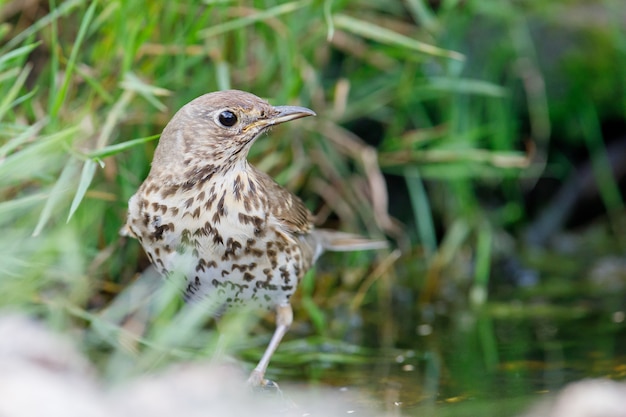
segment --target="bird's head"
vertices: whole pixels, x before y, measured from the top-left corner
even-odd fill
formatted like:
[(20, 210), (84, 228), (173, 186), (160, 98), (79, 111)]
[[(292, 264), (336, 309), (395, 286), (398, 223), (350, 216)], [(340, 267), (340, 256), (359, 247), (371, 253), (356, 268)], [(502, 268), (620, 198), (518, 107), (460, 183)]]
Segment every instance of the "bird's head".
[(311, 109), (295, 106), (272, 106), (266, 101), (250, 93), (236, 90), (227, 90), (202, 95), (181, 108), (167, 125), (163, 132), (153, 160), (153, 169), (186, 170), (186, 175), (193, 174), (193, 169), (209, 164), (219, 167), (233, 166), (245, 161), (252, 143), (265, 131), (275, 125), (299, 118), (316, 115)]

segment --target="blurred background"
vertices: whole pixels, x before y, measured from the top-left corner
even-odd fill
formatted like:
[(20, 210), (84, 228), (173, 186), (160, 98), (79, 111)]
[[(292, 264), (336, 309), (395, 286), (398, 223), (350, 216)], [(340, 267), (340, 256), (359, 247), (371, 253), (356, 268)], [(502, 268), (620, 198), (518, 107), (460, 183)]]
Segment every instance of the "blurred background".
[[(107, 381), (116, 381), (182, 361), (200, 361), (213, 355), (218, 339), (211, 319), (187, 313), (173, 290), (154, 298), (154, 283), (141, 274), (149, 264), (138, 243), (118, 236), (129, 198), (145, 178), (160, 131), (179, 107), (205, 92), (233, 88), (253, 92), (276, 105), (291, 104), (312, 108), (319, 116), (278, 127), (254, 145), (249, 160), (303, 199), (323, 226), (389, 239), (392, 249), (383, 253), (326, 254), (303, 282), (294, 302), (296, 321), (271, 363), (268, 376), (275, 380), (353, 386), (372, 393), (376, 405), (411, 415), (435, 409), (439, 415), (511, 415), (539, 395), (584, 377), (600, 376), (621, 379), (626, 375), (626, 300), (625, 215), (623, 194), (626, 183), (626, 8), (622, 0), (496, 1), (483, 0), (169, 1), (1, 0), (0, 15), (0, 307), (24, 313), (73, 338)], [(259, 322), (228, 316), (222, 327), (229, 353), (247, 370), (261, 355), (273, 327), (271, 316)]]

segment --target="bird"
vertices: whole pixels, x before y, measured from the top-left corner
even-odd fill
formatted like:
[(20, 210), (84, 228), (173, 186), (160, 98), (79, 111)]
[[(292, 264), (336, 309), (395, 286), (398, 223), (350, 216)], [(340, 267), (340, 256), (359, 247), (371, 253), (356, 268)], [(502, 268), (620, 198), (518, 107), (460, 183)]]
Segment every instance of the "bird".
[(385, 239), (370, 239), (349, 233), (315, 227), (315, 218), (300, 198), (281, 186), (268, 175), (248, 162), (247, 157), (252, 144), (273, 126), (305, 117), (316, 116), (315, 111), (299, 106), (275, 106), (251, 93), (237, 90), (225, 90), (204, 94), (180, 108), (163, 130), (156, 148), (148, 175), (137, 191), (129, 200), (127, 218), (122, 233), (137, 239), (155, 268), (166, 278), (178, 274), (183, 277), (182, 293), (186, 302), (204, 301), (213, 315), (218, 316), (228, 308), (249, 307), (275, 311), (275, 330), (265, 351), (247, 381), (253, 387), (278, 385), (264, 378), (271, 357), (294, 320), (290, 299), (304, 275), (324, 251), (376, 250), (388, 247)]

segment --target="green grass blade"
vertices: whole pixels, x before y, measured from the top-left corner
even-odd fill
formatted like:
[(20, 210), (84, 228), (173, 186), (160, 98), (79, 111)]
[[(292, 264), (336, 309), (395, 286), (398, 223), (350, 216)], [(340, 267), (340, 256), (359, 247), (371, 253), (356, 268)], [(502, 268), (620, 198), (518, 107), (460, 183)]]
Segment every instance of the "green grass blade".
[(324, 19), (328, 27), (327, 32), (327, 42), (331, 41), (334, 35), (335, 29), (332, 14), (332, 6), (333, 0), (325, 0), (323, 6)]
[(410, 49), (422, 53), (430, 55), (448, 58), (460, 61), (465, 61), (464, 55), (455, 51), (446, 50), (432, 45), (421, 42), (393, 31), (377, 25), (373, 23), (358, 19), (342, 14), (336, 14), (333, 19), (334, 23), (337, 27), (368, 39), (376, 41), (385, 44)]
[(429, 258), (437, 251), (437, 239), (428, 195), (424, 186), (418, 169), (414, 166), (410, 166), (405, 169), (405, 178), (413, 211), (413, 216), (417, 227), (417, 231), (420, 241), (424, 248), (426, 256)]
[(3, 146), (0, 146), (0, 159), (5, 157), (16, 149), (21, 146), (27, 141), (36, 135), (43, 127), (47, 122), (47, 118), (40, 120), (31, 126), (30, 126), (21, 133), (5, 143)]
[(429, 8), (427, 4), (425, 4), (424, 0), (406, 0), (405, 4), (416, 22), (418, 22), (428, 30), (432, 30), (436, 29), (437, 23), (436, 18), (434, 14)]
[(105, 103), (112, 103), (114, 100), (113, 96), (109, 93), (97, 77), (91, 74), (79, 66), (75, 67), (77, 74), (84, 79), (102, 99)]
[(13, 84), (0, 103), (0, 120), (3, 120), (7, 111), (12, 108), (15, 103), (14, 102), (25, 82), (31, 70), (32, 66), (26, 65), (22, 70)]
[(127, 106), (135, 95), (135, 91), (127, 89), (122, 94), (116, 103), (108, 113), (105, 121), (101, 129), (101, 132), (96, 143), (96, 149), (104, 148), (109, 142), (111, 140), (114, 129), (117, 124), (124, 117)]
[(464, 219), (456, 219), (449, 227), (439, 247), (439, 251), (438, 255), (442, 264), (446, 264), (450, 262), (459, 251), (463, 244), (468, 240), (471, 230), (471, 224)]
[(13, 220), (13, 215), (17, 214), (23, 216), (23, 213), (27, 211), (47, 197), (43, 192), (2, 202), (0, 204), (0, 225)]
[(104, 148), (92, 151), (87, 154), (88, 157), (92, 159), (100, 159), (115, 155), (125, 151), (141, 144), (149, 142), (158, 139), (160, 135), (159, 134), (130, 140), (117, 144), (108, 146)]
[(0, 73), (0, 84), (8, 83), (12, 83), (15, 78), (19, 75), (21, 69), (17, 67), (15, 67)]
[(231, 81), (230, 69), (228, 63), (222, 61), (217, 63), (216, 68), (217, 83), (218, 89), (222, 90), (226, 90), (231, 89), (231, 84), (230, 79)]
[(71, 205), (67, 220), (69, 222), (74, 213), (77, 209), (84, 197), (92, 181), (96, 171), (97, 166), (96, 162), (90, 159), (85, 162), (82, 170), (80, 179), (77, 190)]
[(476, 94), (491, 97), (505, 97), (509, 94), (507, 89), (492, 83), (480, 80), (459, 78), (437, 77), (432, 77), (428, 79), (428, 84), (423, 88), (427, 91), (432, 90), (468, 94)]
[(97, 1), (93, 1), (87, 10), (83, 18), (75, 41), (73, 45), (64, 75), (64, 77), (61, 88), (56, 95), (56, 98), (51, 109), (51, 113), (52, 117), (56, 117), (67, 96), (71, 80), (72, 82), (77, 59), (82, 43), (85, 38), (89, 25), (92, 20), (98, 3)]
[(72, 188), (72, 184), (78, 169), (78, 161), (74, 159), (71, 159), (64, 168), (60, 176), (51, 191), (47, 201), (43, 209), (36, 227), (33, 232), (33, 236), (38, 236), (50, 219), (55, 208), (56, 208), (67, 191)]
[(520, 152), (512, 151), (491, 151), (487, 149), (435, 149), (424, 151), (419, 150), (415, 151), (386, 152), (380, 154), (380, 164), (382, 167), (401, 166), (411, 163), (435, 163), (443, 165), (457, 163), (467, 163), (484, 165), (507, 169), (512, 168), (519, 169), (528, 167), (530, 163), (528, 156)]
[[(592, 102), (588, 101), (580, 104), (580, 111), (579, 122), (585, 143), (591, 156), (591, 162), (596, 183), (603, 202), (606, 208), (609, 213), (621, 213), (624, 208), (624, 200), (619, 185), (614, 176), (604, 140), (602, 130), (595, 106)], [(618, 226), (615, 230), (619, 230)]]
[(31, 179), (33, 175), (33, 161), (37, 161), (41, 170), (42, 160), (59, 154), (58, 148), (66, 141), (76, 134), (80, 127), (73, 127), (48, 136), (40, 137), (34, 142), (20, 151), (10, 155), (0, 164), (0, 177), (4, 182), (8, 183), (15, 180), (24, 179)]
[(328, 325), (328, 321), (324, 312), (315, 302), (312, 297), (306, 296), (301, 299), (303, 309), (306, 311), (308, 316), (316, 330), (317, 333), (323, 336), (327, 334)]
[(81, 5), (86, 0), (70, 0), (62, 3), (59, 7), (54, 9), (47, 15), (42, 18), (35, 21), (34, 23), (21, 33), (10, 40), (4, 47), (0, 48), (0, 54), (12, 49), (41, 29), (45, 27), (55, 20), (68, 14), (75, 8)]
[(470, 301), (475, 305), (481, 305), (485, 303), (488, 293), (488, 285), (489, 281), (492, 256), (492, 251), (493, 233), (489, 225), (485, 225), (478, 230), (478, 234), (475, 258), (476, 260), (474, 274), (474, 283), (470, 293)]
[(5, 63), (15, 58), (20, 57), (24, 55), (27, 55), (33, 50), (40, 45), (40, 41), (32, 44), (26, 45), (6, 53), (0, 56), (0, 70), (4, 69)]
[[(164, 111), (168, 108), (155, 97), (160, 96), (168, 96), (172, 93), (169, 90), (147, 84), (138, 77), (132, 73), (126, 73), (121, 84), (122, 88), (126, 89), (125, 93), (129, 93), (133, 92), (137, 93), (144, 98), (151, 104), (160, 111)], [(124, 109), (132, 97), (126, 95), (120, 100), (120, 104), (117, 104), (116, 107), (123, 106)]]
[(231, 20), (221, 24), (215, 25), (202, 31), (201, 32), (200, 36), (204, 38), (208, 38), (248, 26), (256, 22), (261, 21), (281, 15), (293, 12), (308, 5), (311, 1), (305, 0), (301, 1), (296, 1), (283, 4), (264, 10), (252, 15)]

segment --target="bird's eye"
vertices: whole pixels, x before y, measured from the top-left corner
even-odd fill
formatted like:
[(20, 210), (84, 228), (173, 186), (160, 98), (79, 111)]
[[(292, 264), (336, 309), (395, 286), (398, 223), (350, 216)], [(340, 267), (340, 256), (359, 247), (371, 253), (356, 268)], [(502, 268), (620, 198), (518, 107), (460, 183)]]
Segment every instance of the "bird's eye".
[(231, 127), (237, 123), (237, 116), (232, 112), (228, 110), (225, 110), (219, 114), (218, 119), (219, 123), (223, 126), (227, 127)]

